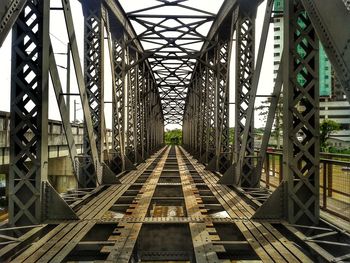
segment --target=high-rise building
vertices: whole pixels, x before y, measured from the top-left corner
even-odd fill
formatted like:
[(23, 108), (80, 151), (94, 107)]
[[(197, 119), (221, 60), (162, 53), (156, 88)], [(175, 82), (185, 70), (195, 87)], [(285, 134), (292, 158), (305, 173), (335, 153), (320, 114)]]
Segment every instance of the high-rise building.
[[(332, 146), (341, 147), (350, 147), (350, 105), (346, 98), (341, 86), (334, 76), (334, 72), (322, 45), (320, 42), (319, 49), (319, 78), (320, 100), (320, 121), (326, 119), (330, 119), (340, 124), (340, 131), (333, 133), (328, 143)], [(275, 0), (274, 5), (274, 79), (276, 79), (282, 53), (283, 49), (283, 22), (284, 0)], [(301, 82), (306, 81), (300, 76), (299, 81)], [(298, 52), (302, 53), (304, 52), (300, 47)]]
[[(274, 10), (275, 14), (274, 23), (274, 78), (276, 78), (283, 49), (283, 20), (284, 0), (274, 0)], [(321, 97), (326, 96), (328, 97), (331, 96), (332, 75), (332, 70), (331, 65), (329, 61), (321, 44), (320, 43), (319, 54), (319, 72), (320, 80), (319, 78), (320, 95)], [(300, 46), (298, 49), (299, 54), (303, 55), (304, 51)], [(304, 81), (300, 75), (299, 77), (299, 81), (302, 82)], [(302, 23), (301, 19), (299, 23)]]

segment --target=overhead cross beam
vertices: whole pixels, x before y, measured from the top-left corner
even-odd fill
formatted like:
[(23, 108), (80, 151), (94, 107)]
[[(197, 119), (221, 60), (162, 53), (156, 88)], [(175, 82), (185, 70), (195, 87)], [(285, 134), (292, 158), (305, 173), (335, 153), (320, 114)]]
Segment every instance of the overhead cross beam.
[[(175, 96), (181, 94), (181, 98), (185, 96), (192, 77), (193, 66), (188, 63), (194, 64), (196, 60), (201, 58), (201, 47), (207, 38), (198, 32), (198, 28), (214, 20), (215, 14), (181, 3), (187, 1), (163, 1), (159, 4), (133, 11), (127, 14), (129, 19), (141, 25), (145, 28), (136, 38), (141, 42), (145, 49), (145, 56), (133, 63), (137, 63), (147, 58), (152, 67), (160, 94), (162, 101), (163, 113), (166, 124), (176, 123), (181, 124), (184, 108), (182, 101)], [(197, 13), (189, 16), (180, 14), (174, 15), (169, 15), (159, 14), (158, 10), (160, 10), (165, 7), (174, 7), (183, 9), (183, 10)], [(189, 18), (191, 18), (190, 22), (184, 20)], [(156, 18), (158, 22), (152, 21)], [(174, 97), (169, 95), (174, 93)]]

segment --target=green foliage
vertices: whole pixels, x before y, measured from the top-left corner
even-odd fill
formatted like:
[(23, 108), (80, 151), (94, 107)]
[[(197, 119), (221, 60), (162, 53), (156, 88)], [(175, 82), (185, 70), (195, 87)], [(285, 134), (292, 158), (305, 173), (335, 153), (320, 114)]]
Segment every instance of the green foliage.
[(234, 144), (235, 132), (235, 128), (229, 128), (229, 141), (230, 145), (233, 145)]
[[(276, 138), (277, 142), (277, 148), (281, 147), (280, 143), (281, 141), (281, 134), (283, 127), (283, 98), (284, 97), (280, 96), (278, 101), (274, 119), (273, 128), (272, 134), (271, 135)], [(267, 100), (262, 101), (260, 106), (256, 107), (255, 106), (255, 110), (259, 112), (258, 115), (260, 116), (260, 120), (266, 123), (271, 103), (271, 98), (265, 99)]]
[(335, 131), (340, 130), (340, 124), (332, 120), (326, 119), (322, 121), (320, 125), (320, 143), (321, 151), (326, 151), (327, 149), (327, 141), (332, 133)]
[(165, 136), (164, 134), (165, 140), (165, 144), (170, 145), (180, 145), (182, 142), (182, 130), (180, 129), (176, 129), (172, 130), (169, 130), (165, 131)]
[(254, 128), (254, 133), (257, 134), (263, 134), (265, 130), (265, 128)]
[(340, 149), (336, 147), (329, 147), (328, 150), (330, 153), (346, 154), (350, 154), (350, 148), (344, 149)]

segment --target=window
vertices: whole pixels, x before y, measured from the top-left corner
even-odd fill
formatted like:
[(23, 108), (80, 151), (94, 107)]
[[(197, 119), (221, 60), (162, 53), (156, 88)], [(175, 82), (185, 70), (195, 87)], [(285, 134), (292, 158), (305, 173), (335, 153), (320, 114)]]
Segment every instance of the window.
[(280, 38), (280, 36), (274, 36), (274, 40), (279, 40)]
[(280, 44), (276, 44), (275, 43), (274, 48), (280, 48)]
[(275, 26), (274, 31), (280, 31), (280, 27), (276, 27)]

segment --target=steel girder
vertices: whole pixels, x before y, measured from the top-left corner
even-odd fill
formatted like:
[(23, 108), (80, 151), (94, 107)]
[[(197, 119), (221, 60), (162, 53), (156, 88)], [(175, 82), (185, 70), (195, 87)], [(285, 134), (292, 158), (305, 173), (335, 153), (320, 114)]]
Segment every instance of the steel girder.
[(14, 24), (26, 3), (27, 0), (2, 0), (0, 3), (0, 47), (1, 47), (6, 38), (6, 37)]
[(226, 41), (218, 42), (215, 52), (216, 52), (216, 60), (217, 74), (216, 83), (217, 87), (216, 100), (216, 113), (217, 121), (215, 150), (216, 150), (215, 154), (214, 165), (211, 169), (224, 173), (228, 169), (230, 165), (230, 159), (229, 136), (229, 65), (230, 65), (229, 61), (231, 53), (231, 41)]
[(77, 150), (74, 138), (70, 121), (68, 106), (65, 101), (62, 95), (63, 91), (61, 82), (59, 76), (58, 68), (52, 46), (50, 41), (49, 70), (54, 90), (59, 109), (65, 136), (67, 143), (69, 154), (71, 160), (73, 171), (73, 173), (80, 187), (79, 176), (79, 167), (80, 167), (79, 163)]
[(207, 165), (207, 169), (218, 171), (225, 173), (232, 163), (229, 143), (229, 61), (231, 56), (232, 38), (238, 15), (238, 6), (236, 1), (225, 1), (221, 9), (208, 34), (208, 40), (203, 44), (201, 56), (198, 60), (189, 88), (189, 92), (186, 101), (183, 125), (183, 144), (196, 158)]
[(286, 0), (284, 27), (285, 32), (284, 45), (283, 77), (284, 87), (283, 91), (284, 103), (284, 113), (283, 168), (283, 182), (256, 213), (253, 218), (286, 218), (292, 224), (318, 224), (319, 218), (319, 103), (318, 73), (319, 65), (318, 45), (319, 41), (310, 19), (306, 12), (300, 0)]
[(138, 81), (137, 103), (136, 105), (137, 107), (137, 112), (136, 116), (137, 118), (137, 122), (136, 129), (137, 133), (136, 139), (137, 137), (137, 155), (141, 158), (137, 161), (139, 162), (144, 161), (146, 156), (145, 149), (144, 141), (145, 139), (145, 133), (144, 129), (145, 121), (144, 117), (145, 113), (145, 100), (144, 93), (146, 92), (145, 67), (146, 69), (145, 63), (142, 63), (139, 68)]
[(348, 101), (350, 102), (350, 49), (349, 45), (350, 33), (347, 26), (350, 22), (350, 4), (349, 0), (340, 0), (328, 1), (324, 0), (320, 1), (310, 0), (302, 0), (302, 1), (309, 16), (331, 63), (335, 71), (337, 78), (341, 84)]
[[(138, 53), (133, 52), (134, 47), (126, 45), (127, 40), (125, 34), (122, 41), (114, 41), (113, 53), (114, 55), (114, 76), (115, 82), (113, 110), (113, 145), (115, 153), (114, 164), (121, 171), (132, 169), (131, 161), (136, 164), (140, 163), (143, 159), (147, 158), (149, 154), (154, 152), (162, 142), (163, 135), (159, 130), (163, 128), (162, 121), (162, 114), (158, 114), (161, 108), (159, 98), (152, 76), (145, 63), (138, 64), (134, 62), (138, 59)], [(128, 70), (126, 69), (128, 64), (135, 64)], [(124, 124), (127, 124), (126, 130)]]
[[(241, 125), (244, 130), (236, 130), (243, 136), (236, 138), (239, 144), (236, 144), (235, 163), (224, 175), (220, 180), (220, 183), (241, 185), (242, 177), (247, 176), (243, 187), (254, 188), (259, 186), (263, 160), (265, 160), (265, 153), (271, 130), (270, 123), (272, 126), (274, 114), (271, 107), (269, 112), (269, 116), (265, 130), (265, 135), (260, 153), (257, 157), (256, 168), (253, 167), (254, 163), (248, 170), (248, 175), (244, 170), (248, 169), (244, 167), (246, 164), (247, 157), (250, 165), (253, 157), (250, 144), (253, 136), (251, 131), (254, 130), (254, 122), (253, 124), (255, 102), (265, 50), (273, 6), (274, 0), (268, 0), (266, 6), (265, 16), (261, 35), (258, 54), (253, 76), (249, 82), (249, 95), (246, 100), (242, 99), (240, 100), (238, 96), (236, 96), (236, 102), (242, 104), (236, 104), (236, 110), (240, 108), (243, 112), (236, 111), (236, 116), (241, 117), (245, 122), (236, 119)], [(275, 88), (274, 92), (275, 97), (279, 96), (279, 90)], [(254, 12), (253, 6), (249, 7), (250, 12)], [(241, 10), (248, 7), (243, 5)], [(239, 96), (242, 90), (238, 90), (238, 94)]]
[[(192, 114), (197, 118), (200, 125), (198, 130), (196, 130), (196, 127), (193, 127), (192, 138), (192, 144), (194, 144), (194, 150), (196, 147), (196, 143), (199, 145), (198, 159), (202, 160), (206, 153), (206, 144), (208, 140), (208, 132), (207, 127), (209, 116), (206, 114), (208, 105), (207, 104), (207, 94), (208, 92), (206, 88), (207, 72), (204, 65), (200, 64), (199, 67), (199, 72), (197, 72), (198, 76), (196, 77), (197, 81), (197, 86), (193, 87), (194, 88), (194, 92), (192, 96), (194, 96), (193, 101), (194, 105), (192, 105)], [(199, 140), (197, 143), (197, 133), (199, 136)], [(197, 112), (196, 110), (200, 110)]]
[[(211, 13), (184, 4), (182, 0), (176, 0), (171, 2), (167, 1), (163, 1), (159, 4), (131, 12), (127, 14), (128, 18), (146, 29), (136, 37), (146, 48), (144, 53), (139, 57), (139, 61), (148, 60), (155, 77), (161, 100), (165, 124), (181, 124), (185, 106), (185, 100), (189, 85), (192, 78), (192, 73), (195, 68), (196, 60), (200, 58), (201, 54), (200, 49), (195, 46), (205, 42), (206, 38), (202, 34), (198, 32), (198, 28), (214, 20), (215, 15)], [(186, 12), (195, 12), (198, 14), (193, 16), (185, 15), (167, 15), (159, 14), (157, 9), (172, 7), (182, 8)], [(152, 15), (152, 11), (158, 12)], [(160, 19), (158, 22), (153, 19)], [(192, 20), (188, 21), (189, 17)], [(130, 67), (134, 66), (131, 63)]]
[[(128, 63), (133, 66), (129, 68), (127, 75), (128, 77), (127, 100), (127, 118), (126, 141), (126, 148), (127, 156), (133, 163), (137, 164), (141, 162), (152, 152), (162, 144), (164, 129), (163, 116), (158, 91), (154, 88), (156, 85), (149, 70), (144, 61), (137, 63), (139, 60), (139, 53), (134, 51), (135, 49), (128, 45), (127, 51)], [(149, 141), (150, 146), (145, 145)], [(150, 150), (146, 150), (148, 146)], [(147, 126), (149, 129), (145, 130)]]
[(113, 113), (112, 117), (113, 133), (113, 139), (112, 143), (114, 154), (112, 162), (111, 167), (114, 172), (119, 173), (126, 169), (125, 144), (125, 135), (124, 131), (125, 117), (125, 90), (126, 74), (125, 69), (126, 65), (125, 61), (126, 55), (124, 35), (120, 41), (116, 40), (113, 38), (112, 42), (113, 72), (114, 80), (113, 93), (113, 101), (112, 105)]
[(189, 90), (184, 117), (183, 131), (184, 145), (202, 162), (208, 165), (208, 169), (225, 172), (230, 165), (229, 142), (229, 113), (228, 109), (229, 103), (229, 90), (228, 86), (229, 70), (229, 62), (231, 38), (224, 40), (222, 39), (210, 50), (205, 54), (202, 60), (204, 63), (199, 64), (195, 73)]
[(143, 55), (143, 50), (139, 46), (137, 41), (128, 35), (128, 31), (125, 25), (121, 24), (120, 17), (116, 16), (118, 12), (118, 6), (113, 6), (107, 5), (105, 10), (109, 16), (105, 18), (108, 30), (111, 34), (111, 39), (113, 39), (113, 45), (109, 44), (110, 52), (112, 60), (112, 67), (114, 71), (112, 76), (114, 89), (113, 90), (113, 143), (114, 155), (112, 163), (112, 167), (115, 172), (133, 169), (134, 167), (129, 158), (135, 163), (139, 163), (157, 148), (153, 143), (154, 127), (151, 123), (154, 118), (153, 114), (152, 99), (158, 95), (154, 87), (154, 80), (147, 62), (139, 58)]
[[(24, 11), (18, 17), (13, 29), (13, 43), (11, 101), (11, 158), (13, 165), (10, 171), (9, 195), (10, 221), (11, 225), (23, 225), (40, 223), (47, 219), (77, 219), (76, 215), (47, 181), (47, 158), (48, 86), (48, 73), (50, 68), (56, 93), (60, 98), (60, 82), (57, 72), (57, 66), (50, 45), (48, 26), (49, 22), (49, 1), (27, 1)], [(99, 155), (98, 157), (93, 131), (93, 123), (100, 122), (99, 137), (103, 138), (103, 90), (97, 92), (98, 86), (103, 87), (103, 54), (103, 34), (103, 21), (90, 13), (86, 18), (87, 30), (85, 36), (90, 42), (86, 49), (86, 68), (85, 81), (90, 90), (84, 90), (84, 79), (81, 68), (70, 8), (69, 1), (63, 0), (62, 2), (77, 80), (82, 101), (89, 145), (91, 154), (90, 163), (103, 184), (107, 179), (111, 183), (117, 182), (111, 177), (102, 175), (101, 165), (103, 158), (103, 139), (99, 141)], [(138, 129), (138, 148), (142, 156), (147, 156), (148, 152), (153, 152), (163, 143), (164, 120), (158, 92), (150, 71), (145, 72), (144, 66), (141, 81), (142, 85), (138, 100), (134, 104), (135, 108), (139, 107), (138, 119), (143, 119)], [(63, 100), (58, 100), (61, 112), (64, 116), (67, 123), (68, 120)], [(92, 112), (96, 105), (95, 99), (100, 103), (100, 113)], [(116, 90), (120, 100), (125, 97), (125, 91)], [(28, 137), (28, 132), (34, 133), (33, 137)], [(25, 163), (29, 160), (33, 162), (31, 166)], [(123, 128), (119, 128), (119, 133), (124, 134)], [(93, 181), (87, 182), (93, 187)], [(65, 123), (66, 127), (69, 133), (69, 126)], [(119, 113), (120, 108), (113, 110)], [(148, 145), (146, 152), (145, 148), (146, 142)], [(99, 37), (100, 43), (95, 41)], [(67, 139), (72, 144), (73, 140)], [(137, 103), (141, 101), (141, 106)], [(120, 119), (123, 114), (119, 114)], [(149, 127), (148, 131), (144, 127)]]
[[(247, 111), (250, 99), (255, 65), (255, 26), (256, 6), (252, 9), (240, 7), (239, 16), (236, 27), (236, 84), (235, 107), (235, 112), (236, 116), (235, 121), (235, 165), (236, 180), (234, 183), (243, 187), (251, 187), (255, 175), (254, 170), (254, 162), (253, 158), (254, 154), (254, 117), (247, 118)], [(245, 125), (250, 125), (246, 147), (245, 149), (241, 149)], [(243, 163), (238, 163), (239, 159), (239, 155), (241, 151), (245, 151), (245, 158), (239, 161)], [(239, 174), (240, 180), (237, 179)]]
[(206, 114), (207, 105), (206, 103), (207, 95), (206, 97), (207, 92), (206, 85), (207, 76), (205, 68), (202, 64), (199, 64), (193, 78), (186, 101), (186, 105), (183, 124), (183, 143), (186, 148), (197, 158), (202, 160), (206, 158), (207, 127), (207, 123), (208, 117)]
[[(287, 201), (288, 221), (292, 223), (313, 224), (317, 224), (319, 219), (319, 154), (320, 150), (319, 143), (319, 102), (318, 69), (319, 69), (318, 40), (316, 33), (307, 14), (300, 0), (288, 0), (286, 7), (286, 17), (284, 25), (286, 37), (284, 43), (285, 50), (289, 51), (283, 67), (284, 89), (283, 93), (284, 101), (284, 145), (283, 149), (284, 153), (284, 174), (287, 185), (288, 198)], [(301, 135), (302, 139), (300, 142), (297, 135)]]
[(66, 23), (66, 27), (69, 40), (74, 67), (80, 96), (82, 104), (82, 110), (84, 115), (85, 129), (85, 134), (90, 143), (89, 145), (91, 153), (90, 155), (91, 161), (88, 165), (93, 165), (97, 175), (98, 181), (102, 182), (105, 181), (116, 181), (113, 174), (107, 172), (105, 178), (102, 178), (102, 166), (99, 159), (96, 142), (94, 136), (93, 122), (90, 109), (90, 103), (86, 88), (85, 87), (85, 81), (83, 71), (81, 64), (79, 55), (77, 39), (75, 33), (72, 14), (69, 0), (62, 0), (63, 11)]
[[(128, 73), (128, 77), (127, 100), (127, 115), (126, 146), (126, 150), (128, 158), (134, 163), (138, 163), (137, 148), (137, 132), (136, 128), (137, 122), (136, 117), (137, 119), (137, 109), (138, 75), (138, 65), (136, 65), (130, 69)], [(128, 60), (129, 64), (135, 63), (130, 56), (130, 48), (128, 48)]]
[(10, 154), (9, 191), (9, 224), (17, 226), (38, 224), (48, 219), (77, 219), (76, 215), (52, 187), (48, 181), (48, 96), (49, 74), (50, 41), (49, 36), (49, 19), (50, 1), (28, 1), (19, 15), (13, 27), (12, 50), (11, 100)]
[(100, 164), (103, 160), (104, 136), (103, 128), (104, 122), (104, 100), (103, 84), (104, 75), (103, 74), (104, 26), (102, 15), (101, 1), (84, 1), (82, 5), (84, 13), (84, 73), (85, 87), (87, 94), (92, 121), (95, 141), (90, 142), (86, 126), (84, 133), (84, 159), (82, 168), (80, 182), (86, 187), (94, 187), (98, 184), (97, 179), (103, 176), (99, 176), (96, 174), (102, 171), (99, 169), (95, 169), (96, 167), (91, 156), (91, 144), (96, 142), (98, 157)]
[[(42, 216), (41, 198), (42, 194), (42, 182), (47, 180), (48, 174), (48, 140), (47, 136), (48, 132), (48, 83), (49, 31), (48, 27), (49, 21), (49, 3), (42, 1), (27, 1), (26, 12), (21, 12), (13, 28), (13, 36), (11, 90), (11, 131), (10, 156), (11, 160), (9, 188), (9, 217), (11, 225), (22, 225), (37, 224), (41, 222)], [(30, 167), (24, 162), (31, 160), (34, 166)], [(34, 134), (32, 138), (27, 137), (30, 132)]]
[(114, 1), (104, 0), (102, 5), (103, 17), (108, 33), (111, 62), (113, 86), (113, 97), (112, 101), (113, 115), (113, 152), (114, 154), (111, 166), (116, 173), (134, 168), (133, 164), (139, 164), (159, 147), (163, 142), (164, 117), (161, 110), (160, 97), (156, 86), (155, 79), (152, 73), (150, 63), (145, 59), (146, 53), (143, 49), (129, 21), (119, 3)]
[[(207, 117), (206, 116), (207, 122), (205, 123), (206, 135), (207, 133), (205, 152), (205, 159), (203, 160), (205, 164), (209, 164), (210, 161), (214, 158), (215, 154), (216, 131), (217, 127), (216, 104), (216, 76), (214, 72), (213, 68), (205, 67), (206, 79), (204, 84), (206, 89), (206, 110), (204, 113)], [(211, 57), (207, 52), (205, 61), (211, 66), (216, 63), (215, 59), (211, 53)]]

